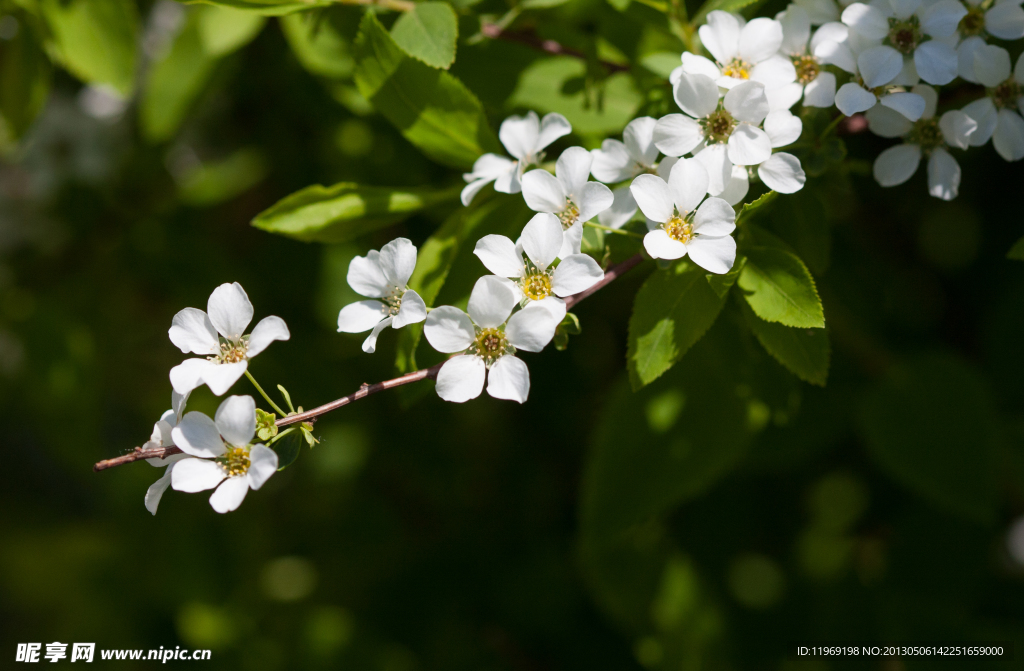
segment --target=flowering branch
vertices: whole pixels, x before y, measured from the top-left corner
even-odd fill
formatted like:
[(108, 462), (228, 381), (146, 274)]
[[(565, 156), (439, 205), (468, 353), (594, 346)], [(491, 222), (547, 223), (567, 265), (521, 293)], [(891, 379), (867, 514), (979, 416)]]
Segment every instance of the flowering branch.
[[(275, 425), (281, 427), (303, 422), (312, 422), (322, 415), (374, 393), (426, 379), (435, 379), (444, 361), (428, 368), (420, 370), (392, 379), (372, 384), (364, 384), (355, 392), (331, 402), (301, 413), (284, 416), (276, 420)], [(93, 470), (97, 472), (136, 461), (157, 458), (165, 458), (183, 452), (177, 446), (147, 448), (137, 447), (129, 453), (113, 458), (100, 461), (95, 464)], [(586, 290), (565, 299), (566, 308), (570, 309), (581, 301), (635, 267), (644, 259), (642, 253), (638, 253), (628, 259), (608, 269), (601, 280)]]

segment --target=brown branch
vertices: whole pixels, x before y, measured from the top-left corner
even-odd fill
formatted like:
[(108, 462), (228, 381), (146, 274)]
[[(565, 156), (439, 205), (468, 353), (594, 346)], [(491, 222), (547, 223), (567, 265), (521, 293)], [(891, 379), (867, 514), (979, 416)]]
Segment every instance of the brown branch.
[[(508, 31), (498, 24), (483, 22), (481, 26), (481, 34), (489, 38), (518, 43), (548, 53), (556, 55), (565, 55), (584, 60), (589, 60), (587, 55), (583, 52), (563, 45), (555, 41), (541, 38), (531, 31)], [(611, 73), (629, 71), (631, 66), (604, 60), (597, 61)]]
[[(320, 416), (377, 392), (426, 379), (435, 379), (444, 361), (431, 367), (413, 372), (400, 377), (372, 384), (363, 384), (356, 392), (310, 410), (280, 418), (274, 423), (279, 427), (291, 425), (296, 423), (314, 421)], [(135, 448), (130, 453), (95, 463), (93, 471), (99, 471), (137, 461), (155, 458), (164, 458), (183, 452), (178, 447)], [(565, 299), (567, 309), (570, 309), (586, 298), (638, 265), (643, 259), (643, 254), (639, 253), (608, 269), (602, 280), (588, 289)]]

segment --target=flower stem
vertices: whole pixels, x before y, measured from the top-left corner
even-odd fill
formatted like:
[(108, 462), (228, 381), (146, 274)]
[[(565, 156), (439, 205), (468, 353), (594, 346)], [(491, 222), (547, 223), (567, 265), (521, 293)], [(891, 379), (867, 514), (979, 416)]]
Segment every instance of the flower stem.
[(609, 227), (593, 223), (588, 221), (589, 222), (584, 222), (584, 226), (586, 226), (615, 234), (624, 235), (636, 238), (643, 239), (644, 235), (635, 232), (619, 229)]
[(258, 383), (248, 370), (246, 370), (245, 375), (255, 387), (257, 390), (263, 397), (280, 416), (283, 417), (287, 415), (268, 395)]
[(844, 115), (840, 114), (829, 124), (821, 134), (819, 138), (819, 142), (825, 139), (829, 134), (833, 132), (844, 119), (849, 118)]
[(282, 438), (290, 433), (294, 432), (297, 429), (294, 427), (290, 427), (280, 432), (275, 436), (267, 442), (265, 444), (266, 446), (270, 446)]

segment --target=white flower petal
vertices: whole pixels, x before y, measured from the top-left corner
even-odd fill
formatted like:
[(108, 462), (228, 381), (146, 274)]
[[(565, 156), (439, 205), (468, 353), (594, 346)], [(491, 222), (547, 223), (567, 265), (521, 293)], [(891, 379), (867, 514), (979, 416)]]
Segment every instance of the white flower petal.
[(401, 303), (398, 314), (393, 319), (392, 324), (392, 328), (398, 329), (410, 324), (417, 323), (425, 320), (427, 312), (425, 303), (420, 295), (413, 290), (406, 290), (401, 297)]
[(438, 372), (435, 389), (439, 397), (450, 402), (461, 403), (478, 397), (483, 390), (486, 374), (486, 367), (483, 360), (479, 357), (474, 355), (462, 355), (453, 357), (444, 363)]
[(176, 391), (172, 391), (172, 406), (173, 418), (168, 418), (171, 427), (175, 426), (180, 419), (182, 415), (189, 396), (189, 392), (180, 393)]
[(736, 205), (743, 201), (749, 190), (749, 180), (747, 169), (742, 166), (733, 166), (731, 176), (724, 190), (717, 196), (731, 205)]
[(375, 352), (376, 343), (381, 332), (386, 328), (392, 324), (394, 320), (392, 316), (387, 316), (375, 325), (368, 336), (364, 340), (361, 346), (363, 352), (371, 354)]
[(998, 117), (998, 112), (991, 98), (984, 97), (965, 106), (962, 110), (977, 123), (978, 127), (969, 137), (969, 146), (982, 146), (991, 138), (996, 128)]
[(475, 324), (483, 328), (491, 328), (499, 326), (505, 323), (518, 301), (518, 298), (507, 280), (492, 275), (479, 278), (474, 285), (468, 304), (468, 313)]
[(889, 138), (899, 138), (913, 130), (913, 123), (902, 114), (887, 106), (879, 104), (871, 108), (865, 115), (870, 131), (879, 136)]
[(903, 58), (903, 64), (900, 73), (888, 84), (893, 86), (910, 87), (917, 85), (921, 80), (916, 67), (915, 62), (913, 57), (908, 56)]
[(210, 389), (215, 395), (220, 396), (230, 389), (241, 377), (247, 369), (247, 361), (243, 361), (235, 363), (216, 364), (205, 369), (202, 374), (202, 380)]
[(671, 260), (681, 258), (686, 255), (687, 249), (684, 244), (672, 238), (662, 229), (658, 228), (647, 233), (643, 241), (645, 249), (652, 258)]
[(539, 152), (547, 147), (556, 140), (572, 132), (571, 123), (561, 114), (552, 112), (547, 114), (541, 119), (539, 133), (534, 148), (534, 152)]
[(201, 310), (194, 308), (185, 308), (177, 313), (172, 320), (172, 325), (168, 332), (171, 342), (184, 353), (192, 353), (202, 355), (210, 355), (219, 353), (219, 341), (217, 332), (207, 314)]
[(185, 453), (195, 457), (214, 458), (221, 456), (226, 450), (218, 429), (213, 419), (202, 413), (194, 411), (186, 414), (178, 425), (172, 429), (172, 438), (175, 445)]
[(256, 429), (256, 407), (253, 397), (245, 395), (228, 396), (219, 406), (215, 416), (215, 424), (219, 433), (225, 442), (236, 447), (242, 447), (246, 445), (253, 439)]
[(989, 9), (985, 15), (985, 28), (992, 35), (1000, 39), (1009, 40), (1015, 40), (1024, 36), (1024, 11), (1019, 3), (1007, 1), (999, 3)]
[(610, 189), (605, 185), (598, 182), (586, 182), (576, 201), (579, 211), (578, 222), (586, 222), (611, 207), (614, 197)]
[(583, 227), (581, 221), (578, 221), (567, 229), (563, 231), (563, 240), (562, 247), (559, 253), (559, 258), (565, 258), (572, 254), (577, 254), (581, 252), (582, 239), (583, 235)]
[(929, 117), (934, 115), (934, 106), (929, 110), (929, 98), (919, 93), (919, 89), (915, 86), (915, 92), (896, 92), (884, 95), (879, 100), (880, 105), (896, 112), (911, 122), (916, 121), (930, 111)]
[(708, 192), (709, 179), (706, 168), (696, 159), (680, 159), (671, 170), (668, 182), (669, 193), (680, 213), (692, 212)]
[(760, 124), (770, 110), (768, 102), (764, 92), (766, 87), (758, 82), (749, 81), (738, 85), (729, 90), (726, 94), (723, 101), (724, 106), (736, 120), (756, 124)]
[(739, 124), (730, 136), (728, 143), (728, 158), (734, 165), (756, 165), (766, 160), (771, 156), (772, 150), (771, 140), (764, 130), (748, 124)]
[(656, 170), (657, 175), (667, 182), (671, 172), (671, 170), (678, 161), (680, 157), (669, 156), (665, 156), (659, 163)]
[(249, 489), (248, 479), (244, 476), (235, 476), (226, 479), (215, 491), (211, 496), (209, 500), (211, 507), (217, 512), (222, 514), (236, 510), (241, 504), (245, 497)]
[(499, 130), (499, 138), (511, 156), (521, 160), (532, 160), (538, 144), (540, 128), (539, 120), (535, 112), (531, 111), (522, 117), (514, 116), (505, 119), (502, 123)]
[(656, 160), (659, 152), (653, 141), (653, 133), (657, 122), (655, 118), (645, 116), (634, 119), (627, 125), (623, 133), (623, 141), (631, 157), (640, 164), (646, 167), (652, 166)]
[(1024, 120), (1018, 114), (1007, 109), (999, 110), (996, 127), (992, 137), (993, 145), (999, 155), (1007, 161), (1017, 161), (1024, 157)]
[(667, 183), (661, 178), (655, 175), (643, 174), (634, 179), (630, 187), (631, 192), (638, 206), (647, 218), (663, 223), (673, 216), (673, 199)]
[(865, 111), (873, 107), (878, 102), (876, 97), (872, 92), (868, 91), (858, 84), (850, 82), (843, 85), (836, 94), (835, 99), (835, 105), (844, 115), (849, 116)]
[(552, 279), (552, 289), (557, 296), (566, 297), (584, 291), (598, 282), (604, 277), (604, 273), (599, 264), (590, 256), (583, 254), (573, 254), (562, 260), (554, 271)]
[(928, 6), (922, 13), (920, 24), (922, 32), (935, 38), (946, 38), (954, 35), (961, 20), (968, 13), (962, 3), (957, 0), (940, 0)]
[(508, 171), (501, 174), (496, 177), (494, 184), (495, 191), (508, 194), (517, 194), (521, 192), (520, 171), (520, 163), (516, 161), (511, 164)]
[(903, 67), (903, 58), (897, 50), (889, 46), (879, 45), (865, 50), (858, 55), (857, 59), (858, 67), (863, 79), (865, 88), (871, 89), (888, 84), (900, 73)]
[(158, 506), (163, 494), (170, 485), (172, 476), (172, 466), (168, 467), (163, 475), (148, 488), (144, 500), (146, 509), (154, 515), (157, 513)]
[(203, 384), (203, 374), (209, 369), (216, 366), (214, 362), (204, 359), (188, 359), (170, 370), (170, 381), (175, 392), (185, 395)]
[(277, 454), (270, 448), (262, 444), (257, 444), (252, 447), (250, 451), (250, 466), (247, 474), (248, 486), (255, 490), (260, 489), (267, 480), (277, 471), (279, 464), (279, 459)]
[(974, 62), (975, 54), (979, 48), (986, 46), (984, 39), (979, 36), (972, 36), (963, 40), (957, 48), (958, 66), (958, 75), (962, 78), (973, 83), (979, 83), (974, 73)]
[(917, 72), (924, 81), (936, 85), (944, 85), (950, 83), (957, 75), (958, 67), (956, 50), (952, 47), (937, 40), (930, 40), (918, 46), (914, 53), (914, 62)]
[(628, 179), (633, 176), (635, 164), (624, 143), (613, 139), (605, 139), (602, 143), (601, 149), (592, 150), (593, 159), (591, 169), (594, 178), (602, 182), (614, 183)]
[(955, 159), (944, 149), (940, 147), (934, 150), (927, 163), (927, 170), (930, 195), (948, 201), (956, 198), (961, 178), (961, 170)]
[(822, 72), (812, 81), (808, 83), (804, 89), (803, 104), (807, 107), (826, 108), (830, 107), (834, 104), (836, 92), (836, 78), (834, 74), (830, 72)]
[(950, 146), (966, 150), (970, 144), (969, 140), (972, 133), (978, 129), (978, 123), (961, 110), (949, 110), (941, 116), (939, 124), (945, 140)]
[(731, 178), (733, 168), (733, 164), (728, 158), (728, 146), (723, 144), (715, 144), (705, 148), (693, 156), (707, 169), (709, 178), (708, 193), (713, 196), (718, 196), (724, 191)]
[(837, 5), (834, 0), (795, 0), (795, 4), (804, 8), (809, 13), (812, 25), (826, 24), (830, 22), (836, 22), (839, 18), (839, 13)]
[(992, 45), (982, 45), (974, 53), (974, 73), (977, 81), (988, 87), (995, 87), (1007, 80), (1011, 75), (1011, 63), (1009, 53), (1003, 48)]
[(691, 260), (699, 266), (710, 272), (718, 274), (725, 274), (731, 269), (735, 261), (736, 251), (736, 242), (731, 236), (717, 237), (709, 237), (699, 236), (687, 243), (687, 252)]
[(206, 459), (194, 458), (189, 458), (176, 463), (172, 471), (172, 488), (178, 491), (193, 493), (214, 488), (227, 477), (224, 470), (218, 463)]
[(593, 158), (590, 152), (581, 147), (570, 147), (561, 153), (556, 163), (556, 177), (560, 181), (567, 196), (574, 201), (582, 195), (582, 191), (589, 178)]
[(750, 72), (750, 79), (764, 84), (766, 89), (777, 88), (796, 81), (796, 72), (794, 64), (790, 58), (780, 55), (775, 55), (756, 64)]
[(259, 354), (275, 340), (286, 341), (290, 339), (290, 331), (282, 318), (275, 316), (268, 316), (259, 322), (250, 334), (246, 356), (251, 358)]
[(489, 371), (487, 389), (489, 395), (495, 398), (523, 403), (527, 400), (530, 387), (530, 379), (527, 365), (515, 356), (507, 355), (498, 359)]
[(371, 250), (366, 257), (355, 256), (350, 263), (347, 274), (347, 281), (351, 288), (361, 295), (371, 298), (380, 298), (389, 294), (391, 289), (380, 266), (379, 251)]
[(873, 173), (876, 180), (882, 187), (892, 187), (903, 183), (910, 179), (916, 171), (921, 158), (921, 150), (918, 145), (908, 144), (901, 144), (887, 149), (880, 153), (873, 166)]
[(803, 128), (801, 119), (787, 110), (769, 112), (764, 121), (764, 130), (769, 138), (773, 148), (782, 147), (793, 143), (800, 137)]
[(481, 261), (487, 270), (501, 277), (518, 278), (523, 274), (523, 260), (517, 253), (515, 243), (506, 236), (494, 234), (489, 234), (479, 239), (474, 249), (474, 253)]
[(889, 29), (888, 17), (878, 8), (861, 3), (853, 3), (846, 7), (841, 16), (842, 23), (866, 38), (880, 40), (887, 36)]
[(720, 198), (710, 197), (696, 211), (693, 223), (693, 231), (703, 236), (727, 236), (735, 230), (735, 212), (733, 208), (728, 202)]
[(387, 316), (388, 312), (386, 305), (376, 300), (364, 300), (347, 305), (339, 312), (338, 321), (338, 332), (360, 333), (371, 329)]
[(682, 72), (693, 74), (702, 74), (716, 81), (721, 76), (721, 72), (716, 64), (706, 57), (693, 54), (689, 52), (683, 52), (681, 56), (682, 67), (675, 72), (675, 77), (669, 80), (674, 85)]
[(706, 24), (697, 30), (702, 44), (719, 63), (728, 63), (737, 55), (739, 44), (741, 25), (735, 16), (725, 11), (716, 10), (708, 13), (706, 20)]
[(804, 86), (795, 82), (794, 82), (771, 88), (766, 88), (765, 95), (768, 102), (769, 111), (788, 110), (799, 101), (804, 91)]
[(673, 87), (673, 96), (679, 108), (689, 115), (696, 118), (706, 117), (717, 108), (719, 97), (718, 87), (714, 80), (703, 74), (692, 74), (683, 72)]
[(741, 59), (749, 63), (759, 63), (769, 58), (778, 52), (783, 40), (783, 29), (781, 24), (776, 20), (765, 18), (755, 18), (748, 22), (741, 29), (738, 42), (738, 54)]
[(237, 341), (244, 333), (253, 316), (253, 307), (244, 290), (238, 282), (229, 284), (225, 283), (215, 289), (208, 300), (207, 313), (212, 324), (221, 335), (230, 340)]
[(670, 114), (658, 120), (654, 133), (654, 142), (659, 150), (669, 156), (681, 156), (693, 150), (703, 139), (704, 135), (701, 126), (694, 120), (682, 114)]
[(849, 34), (849, 27), (838, 21), (829, 21), (823, 23), (814, 33), (810, 41), (810, 52), (814, 55), (818, 46), (826, 42), (843, 43), (847, 41)]
[(920, 96), (924, 101), (924, 107), (921, 113), (921, 117), (928, 119), (934, 117), (936, 113), (938, 102), (938, 94), (934, 87), (923, 84), (918, 84), (911, 89), (911, 93)]
[(567, 194), (561, 183), (555, 176), (543, 169), (535, 169), (524, 174), (522, 178), (522, 191), (524, 199), (529, 207), (535, 211), (557, 213), (565, 209), (567, 204)]
[(598, 221), (601, 225), (616, 229), (620, 228), (630, 221), (638, 209), (636, 202), (631, 193), (629, 186), (622, 186), (613, 190), (613, 201), (612, 206), (598, 215)]
[(790, 4), (786, 9), (778, 15), (777, 19), (782, 26), (783, 38), (780, 50), (786, 54), (796, 54), (801, 53), (805, 50), (811, 35), (811, 21), (808, 12), (797, 4)]
[(918, 10), (922, 4), (922, 0), (889, 0), (889, 4), (897, 18), (902, 20), (906, 20)]
[(475, 330), (469, 316), (463, 311), (451, 306), (442, 306), (434, 309), (427, 315), (424, 328), (424, 335), (431, 346), (436, 350), (443, 353), (451, 353), (464, 351), (471, 345), (475, 337)]
[(758, 167), (758, 176), (767, 186), (777, 192), (785, 194), (794, 193), (802, 189), (806, 181), (806, 175), (797, 157), (784, 152), (775, 153)]
[(833, 65), (849, 73), (853, 74), (857, 72), (856, 56), (848, 44), (829, 41), (824, 41), (815, 47), (813, 54), (823, 65)]
[[(543, 271), (554, 262), (562, 246), (563, 232), (561, 224), (555, 216), (547, 213), (541, 213), (534, 216), (523, 229), (520, 243), (527, 256), (537, 268)], [(520, 275), (522, 271), (522, 264), (520, 264)]]
[(511, 317), (505, 330), (509, 343), (518, 349), (530, 352), (539, 352), (551, 341), (560, 319), (556, 319), (549, 307), (531, 303)]
[(389, 285), (404, 290), (415, 268), (417, 253), (416, 247), (407, 238), (396, 238), (383, 246), (380, 251), (379, 261), (380, 267)]

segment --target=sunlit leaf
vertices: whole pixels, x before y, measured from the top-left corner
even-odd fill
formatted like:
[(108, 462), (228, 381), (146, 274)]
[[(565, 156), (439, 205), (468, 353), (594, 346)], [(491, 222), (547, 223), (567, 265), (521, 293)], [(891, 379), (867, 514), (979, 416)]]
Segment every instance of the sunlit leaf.
[(413, 10), (402, 14), (392, 26), (391, 35), (395, 42), (408, 54), (434, 68), (448, 69), (455, 60), (458, 31), (457, 17), (451, 6), (445, 2), (422, 2), (416, 4)]
[(80, 79), (93, 84), (106, 84), (125, 96), (131, 92), (134, 83), (139, 19), (134, 2), (130, 0), (40, 0), (39, 5), (51, 31), (53, 51), (63, 66)]
[(824, 314), (813, 279), (803, 262), (795, 255), (783, 249), (756, 246), (743, 249), (747, 260), (737, 282), (748, 304), (759, 317), (767, 321), (780, 323), (787, 326), (805, 328), (824, 328)]
[(827, 379), (831, 352), (828, 334), (824, 329), (811, 329), (793, 328), (781, 324), (766, 321), (756, 316), (748, 306), (743, 306), (746, 320), (757, 339), (776, 360), (800, 378), (813, 384), (824, 386)]

